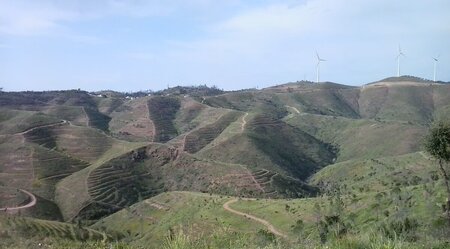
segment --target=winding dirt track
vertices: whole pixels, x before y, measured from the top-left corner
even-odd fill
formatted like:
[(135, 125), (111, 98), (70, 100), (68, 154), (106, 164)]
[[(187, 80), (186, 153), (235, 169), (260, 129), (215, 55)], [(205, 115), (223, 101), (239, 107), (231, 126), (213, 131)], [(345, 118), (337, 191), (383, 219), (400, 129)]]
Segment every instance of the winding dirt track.
[(287, 107), (292, 109), (298, 114), (300, 114), (300, 111), (295, 107), (290, 106), (288, 105), (284, 105)]
[(32, 207), (36, 204), (37, 200), (35, 196), (31, 193), (27, 191), (22, 189), (17, 189), (20, 191), (24, 193), (30, 197), (31, 199), (31, 201), (25, 205), (16, 207), (12, 207), (0, 208), (0, 211), (7, 211), (5, 212), (13, 211), (21, 209), (24, 209)]
[(237, 215), (238, 215), (251, 219), (260, 223), (266, 226), (269, 231), (278, 236), (285, 238), (288, 236), (279, 231), (269, 222), (265, 220), (252, 215), (235, 210), (231, 208), (230, 207), (229, 205), (238, 201), (238, 199), (232, 199), (223, 204), (223, 208), (228, 211)]
[(246, 118), (247, 117), (249, 113), (247, 112), (246, 111), (245, 115), (242, 116), (241, 131), (242, 132), (244, 131), (245, 127), (246, 123), (247, 125)]

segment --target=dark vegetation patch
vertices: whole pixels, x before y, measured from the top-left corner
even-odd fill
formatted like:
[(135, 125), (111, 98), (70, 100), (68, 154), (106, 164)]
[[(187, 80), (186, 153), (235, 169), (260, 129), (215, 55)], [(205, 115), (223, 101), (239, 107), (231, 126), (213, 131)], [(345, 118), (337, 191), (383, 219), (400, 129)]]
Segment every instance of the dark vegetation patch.
[(176, 114), (180, 107), (180, 102), (178, 98), (172, 97), (165, 97), (157, 96), (148, 100), (149, 115), (154, 124), (155, 128), (154, 141), (159, 142), (166, 142), (172, 139), (178, 135), (178, 132), (173, 122)]
[(88, 119), (89, 119), (89, 126), (105, 131), (108, 131), (109, 129), (109, 122), (111, 119), (110, 117), (104, 114), (99, 112), (98, 110), (90, 108), (84, 108), (85, 111)]

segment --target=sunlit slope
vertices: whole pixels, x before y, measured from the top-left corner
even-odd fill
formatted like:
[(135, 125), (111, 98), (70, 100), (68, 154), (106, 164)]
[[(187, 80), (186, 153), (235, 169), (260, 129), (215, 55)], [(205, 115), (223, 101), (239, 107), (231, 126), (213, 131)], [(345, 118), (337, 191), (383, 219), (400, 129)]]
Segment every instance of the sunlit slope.
[(169, 229), (176, 233), (180, 229), (192, 236), (209, 236), (216, 230), (224, 229), (228, 227), (232, 231), (255, 233), (259, 227), (250, 222), (243, 222), (242, 217), (231, 214), (224, 210), (222, 204), (231, 198), (198, 193), (186, 192), (168, 192), (143, 201), (103, 219), (94, 225), (93, 228), (106, 231), (127, 233), (134, 238), (132, 243), (136, 245), (160, 245), (168, 235)]
[(431, 182), (439, 179), (438, 169), (435, 161), (431, 160), (423, 151), (398, 156), (394, 156), (366, 159), (356, 159), (330, 165), (315, 174), (311, 179), (312, 183), (318, 185), (336, 184), (345, 185), (353, 191), (357, 192), (380, 191), (385, 191), (393, 187), (398, 186), (403, 187), (408, 186), (412, 186)]
[(118, 138), (130, 141), (152, 141), (153, 139), (155, 130), (154, 125), (149, 115), (148, 103), (148, 97), (144, 97), (134, 100), (127, 100), (122, 103), (112, 111), (110, 112), (111, 120), (109, 124), (111, 132)]
[(26, 139), (28, 142), (35, 143), (47, 148), (63, 152), (69, 155), (88, 162), (94, 162), (107, 151), (108, 151), (116, 140), (104, 133), (96, 129), (88, 128), (81, 126), (75, 126), (69, 123), (64, 123), (56, 126), (37, 128), (25, 134)]
[(10, 135), (23, 132), (33, 128), (34, 127), (51, 124), (61, 122), (61, 119), (51, 116), (45, 114), (40, 112), (10, 109), (3, 107), (0, 110), (0, 134), (6, 135)]
[(394, 120), (408, 122), (416, 124), (428, 124), (433, 120), (436, 115), (442, 116), (449, 109), (450, 101), (449, 97), (450, 85), (446, 84), (420, 83), (408, 80), (396, 82), (383, 81), (364, 86), (361, 90), (359, 101), (359, 109), (360, 113), (363, 118), (374, 118), (384, 120)]
[(382, 122), (374, 120), (362, 119), (351, 119), (340, 117), (335, 117), (302, 113), (304, 114), (293, 113), (285, 118), (286, 122), (319, 139), (333, 145), (337, 150), (337, 161), (343, 161), (358, 158), (375, 158), (384, 156), (399, 155), (417, 151), (422, 149), (420, 143), (426, 133), (426, 127), (398, 122)]

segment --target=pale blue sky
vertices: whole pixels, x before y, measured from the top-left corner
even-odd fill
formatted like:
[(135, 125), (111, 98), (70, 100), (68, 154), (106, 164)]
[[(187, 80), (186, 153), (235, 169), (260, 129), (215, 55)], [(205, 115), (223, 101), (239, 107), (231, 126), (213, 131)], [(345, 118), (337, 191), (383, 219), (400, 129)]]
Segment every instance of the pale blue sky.
[(19, 90), (80, 89), (91, 90), (111, 89), (120, 91), (157, 90), (169, 86), (206, 84), (228, 89), (263, 87), (298, 80), (315, 80), (316, 59), (315, 50), (327, 61), (321, 64), (321, 80), (353, 85), (359, 85), (396, 75), (397, 66), (396, 57), (399, 43), (406, 56), (402, 61), (401, 73), (431, 79), (433, 74), (433, 62), (431, 57), (440, 55), (437, 74), (437, 80), (450, 81), (450, 0), (414, 0), (408, 1), (376, 0), (259, 0), (146, 0), (0, 0), (0, 87), (10, 91)]

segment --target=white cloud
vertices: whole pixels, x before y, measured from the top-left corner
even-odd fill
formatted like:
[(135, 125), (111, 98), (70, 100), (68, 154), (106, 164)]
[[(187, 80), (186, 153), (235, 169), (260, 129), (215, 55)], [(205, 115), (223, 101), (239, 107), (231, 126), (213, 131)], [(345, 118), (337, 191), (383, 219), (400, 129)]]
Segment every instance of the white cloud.
[(65, 23), (102, 18), (110, 16), (121, 16), (137, 18), (152, 16), (164, 16), (173, 14), (177, 11), (191, 11), (193, 10), (206, 11), (210, 6), (217, 5), (215, 0), (174, 0), (170, 1), (150, 0), (69, 0), (65, 1), (51, 0), (2, 0), (0, 3), (0, 33), (12, 35), (40, 35), (60, 31), (65, 28)]
[(71, 20), (77, 17), (76, 13), (57, 8), (50, 4), (48, 4), (44, 1), (39, 3), (19, 0), (15, 1), (7, 1), (0, 1), (0, 33), (15, 35), (31, 35), (42, 34), (61, 28), (61, 25), (57, 22)]
[[(224, 21), (209, 25), (207, 29), (207, 34), (192, 41), (178, 41), (173, 43), (169, 56), (178, 68), (185, 68), (186, 78), (209, 74), (222, 82), (231, 82), (239, 78), (240, 83), (247, 80), (260, 81), (265, 79), (270, 82), (285, 79), (289, 74), (292, 80), (303, 79), (304, 74), (309, 74), (309, 80), (313, 78), (315, 67), (315, 50), (319, 50), (322, 56), (330, 60), (323, 65), (324, 78), (333, 79), (343, 82), (364, 82), (366, 77), (376, 74), (380, 77), (391, 75), (390, 63), (394, 72), (397, 45), (401, 43), (405, 50), (413, 51), (405, 63), (405, 73), (420, 75), (419, 59), (426, 56), (427, 51), (441, 47), (448, 51), (443, 44), (450, 41), (450, 15), (450, 2), (444, 0), (403, 2), (386, 0), (361, 1), (357, 0), (313, 0), (294, 5), (281, 1), (274, 2), (239, 13)], [(371, 72), (372, 68), (378, 72)], [(249, 77), (242, 77), (245, 73)]]

